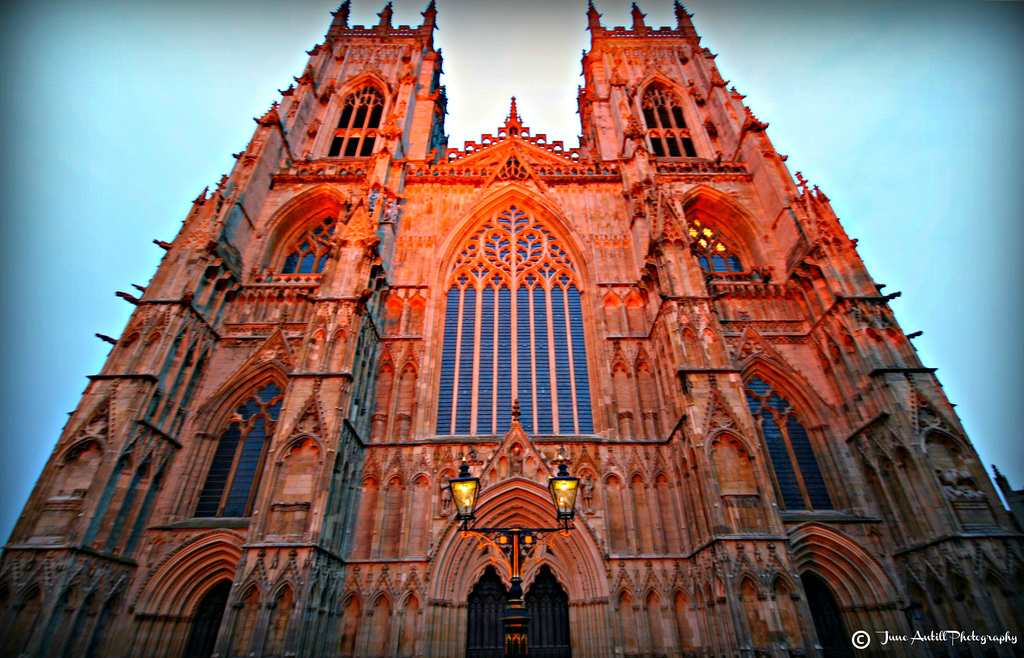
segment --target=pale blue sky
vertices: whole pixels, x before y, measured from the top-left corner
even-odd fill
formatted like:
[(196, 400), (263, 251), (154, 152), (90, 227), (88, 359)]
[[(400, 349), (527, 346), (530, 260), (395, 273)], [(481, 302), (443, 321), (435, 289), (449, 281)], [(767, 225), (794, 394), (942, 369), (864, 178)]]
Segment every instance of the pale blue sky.
[[(322, 40), (337, 2), (149, 1), (60, 2), (41, 0), (0, 9), (0, 157), (3, 161), (0, 284), (4, 302), (0, 346), (4, 391), (0, 399), (0, 454), (4, 482), (0, 500), (0, 538), (5, 540), (86, 382), (85, 376), (98, 372), (110, 347), (92, 334), (119, 336), (133, 307), (113, 295), (149, 281), (163, 253), (151, 239), (172, 240), (197, 193), (231, 169), (231, 153), (244, 149), (259, 116), (304, 67), (307, 50)], [(1017, 487), (1024, 487), (1024, 450), (1020, 426), (1024, 343), (1018, 334), (1022, 325), (1024, 182), (1024, 2), (768, 2), (707, 0), (686, 2), (704, 44), (717, 54), (722, 75), (741, 91), (788, 163), (827, 193), (876, 280), (904, 293), (892, 305), (905, 332), (925, 331), (915, 342), (926, 365), (935, 367), (986, 466), (995, 461)], [(575, 101), (582, 49), (588, 46), (584, 0), (513, 1), (438, 0), (437, 44), (444, 49), (451, 146), (476, 138), (502, 124), (512, 94), (527, 125), (575, 147), (579, 129)], [(676, 25), (670, 0), (642, 1), (649, 26)], [(629, 3), (598, 0), (604, 26), (630, 25)], [(418, 24), (425, 1), (395, 3), (395, 24)], [(383, 2), (354, 1), (351, 23), (374, 24)]]

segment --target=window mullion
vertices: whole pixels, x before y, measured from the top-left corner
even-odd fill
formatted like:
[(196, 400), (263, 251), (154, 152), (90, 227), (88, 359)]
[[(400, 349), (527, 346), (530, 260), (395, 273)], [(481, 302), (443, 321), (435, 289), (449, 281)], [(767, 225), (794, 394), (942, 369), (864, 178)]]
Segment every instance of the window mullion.
[(559, 375), (556, 366), (556, 352), (557, 348), (555, 337), (552, 314), (552, 292), (554, 285), (553, 281), (549, 281), (549, 287), (546, 288), (544, 297), (545, 301), (544, 308), (548, 346), (547, 346), (549, 366), (549, 386), (551, 398), (552, 430), (554, 434), (561, 434), (560, 430), (557, 386)]
[(459, 388), (460, 367), (462, 339), (464, 302), (466, 295), (466, 290), (460, 288), (459, 295), (459, 308), (456, 323), (456, 338), (454, 360), (454, 366), (453, 383), (451, 423), (449, 430), (450, 435), (455, 435), (456, 420), (458, 416)]
[(567, 293), (564, 288), (560, 288), (562, 298), (561, 302), (565, 310), (564, 313), (567, 348), (567, 355), (569, 370), (569, 378), (571, 390), (571, 404), (573, 412), (573, 431), (576, 435), (580, 433), (579, 412), (577, 402), (577, 397), (575, 365), (573, 357), (574, 349), (571, 325), (571, 320), (570, 311)]
[(480, 290), (476, 293), (478, 298), (475, 305), (473, 352), (472, 359), (473, 376), (472, 389), (472, 399), (470, 425), (470, 434), (478, 434), (477, 424), (479, 395), (480, 364), (481, 348), (481, 330), (483, 310), (484, 290)]
[(788, 426), (788, 414), (784, 417), (780, 415), (776, 414), (775, 418), (782, 434), (798, 485), (805, 502), (805, 508), (809, 510), (813, 509), (807, 489), (799, 463), (789, 435)]

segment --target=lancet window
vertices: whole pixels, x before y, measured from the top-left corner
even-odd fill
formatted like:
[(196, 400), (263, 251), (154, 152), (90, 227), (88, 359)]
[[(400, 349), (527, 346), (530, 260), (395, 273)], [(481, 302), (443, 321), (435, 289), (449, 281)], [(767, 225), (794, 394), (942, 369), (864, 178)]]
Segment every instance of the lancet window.
[(696, 152), (684, 118), (682, 107), (678, 98), (673, 92), (655, 84), (646, 90), (642, 99), (642, 109), (654, 155), (658, 157), (696, 157)]
[(688, 233), (692, 241), (692, 247), (696, 253), (701, 266), (706, 274), (722, 274), (726, 275), (744, 272), (740, 258), (722, 239), (718, 231), (704, 224), (698, 219), (692, 219), (689, 224)]
[(831, 501), (807, 432), (790, 403), (760, 378), (754, 377), (747, 384), (746, 396), (751, 413), (760, 426), (785, 510), (833, 509)]
[(726, 274), (739, 273), (743, 271), (743, 266), (738, 257), (722, 238), (722, 234), (710, 226), (703, 224), (698, 218), (690, 221), (688, 231), (690, 236), (692, 248), (700, 264), (700, 268), (708, 274)]
[(593, 425), (578, 275), (563, 245), (545, 226), (513, 206), (482, 225), (464, 244), (452, 269), (446, 307), (437, 424), (438, 435), (495, 435), (504, 433), (510, 426), (513, 399), (519, 401), (522, 425), (527, 432), (544, 435), (593, 433)]
[(244, 517), (249, 516), (262, 473), (269, 441), (272, 435), (281, 409), (283, 393), (275, 383), (269, 383), (237, 407), (226, 430), (220, 436), (195, 513), (195, 517)]
[(384, 107), (384, 98), (378, 90), (371, 86), (366, 86), (345, 98), (337, 127), (328, 153), (328, 157), (366, 157), (372, 155)]
[(332, 217), (327, 217), (320, 223), (304, 234), (296, 241), (296, 245), (286, 258), (281, 270), (281, 274), (318, 274), (322, 273), (327, 261), (331, 246), (331, 240), (336, 228), (336, 220)]

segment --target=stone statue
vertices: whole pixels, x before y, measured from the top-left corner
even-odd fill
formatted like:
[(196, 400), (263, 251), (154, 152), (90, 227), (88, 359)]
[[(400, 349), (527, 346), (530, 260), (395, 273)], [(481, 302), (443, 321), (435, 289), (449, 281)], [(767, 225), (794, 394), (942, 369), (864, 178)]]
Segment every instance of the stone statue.
[(580, 483), (580, 489), (582, 494), (584, 506), (584, 511), (587, 513), (594, 513), (593, 503), (594, 485), (591, 475), (588, 471)]
[(517, 444), (512, 448), (509, 460), (510, 462), (510, 469), (511, 475), (517, 475), (521, 476), (523, 473), (523, 462), (524, 460), (520, 446)]
[(440, 512), (441, 516), (448, 516), (450, 512), (450, 507), (452, 499), (452, 494), (450, 486), (450, 479), (447, 474), (443, 476), (441, 484), (441, 508)]

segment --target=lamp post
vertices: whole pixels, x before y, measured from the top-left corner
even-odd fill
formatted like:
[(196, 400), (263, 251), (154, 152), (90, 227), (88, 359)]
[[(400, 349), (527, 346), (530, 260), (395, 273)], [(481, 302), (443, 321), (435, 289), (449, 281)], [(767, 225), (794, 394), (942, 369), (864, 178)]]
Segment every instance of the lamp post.
[(452, 496), (455, 503), (457, 520), (462, 521), (462, 533), (476, 537), (484, 542), (499, 549), (509, 568), (511, 585), (508, 595), (506, 611), (502, 619), (504, 625), (505, 655), (519, 657), (528, 656), (528, 627), (530, 615), (525, 606), (521, 572), (522, 563), (529, 559), (535, 549), (542, 543), (540, 538), (551, 533), (568, 533), (575, 514), (574, 506), (580, 478), (569, 475), (565, 458), (559, 454), (560, 466), (555, 477), (550, 478), (548, 486), (561, 526), (554, 528), (527, 528), (523, 527), (477, 528), (469, 527), (474, 518), (480, 486), (479, 478), (471, 476), (469, 466), (464, 457), (458, 476), (450, 481)]

